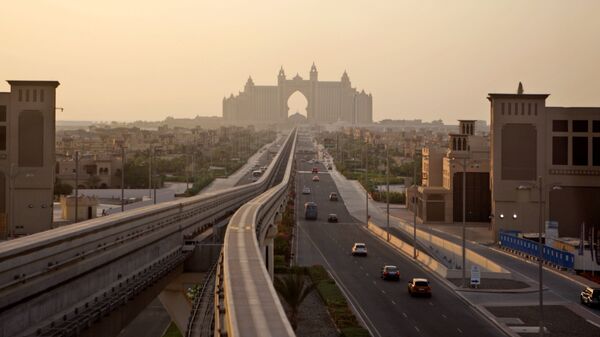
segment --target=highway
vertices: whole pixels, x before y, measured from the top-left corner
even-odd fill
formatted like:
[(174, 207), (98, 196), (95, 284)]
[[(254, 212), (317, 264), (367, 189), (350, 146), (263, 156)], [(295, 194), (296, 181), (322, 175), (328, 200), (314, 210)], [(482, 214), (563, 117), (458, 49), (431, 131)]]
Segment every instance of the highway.
[[(323, 264), (332, 274), (374, 337), (395, 336), (504, 336), (503, 333), (458, 298), (454, 292), (415, 264), (366, 232), (357, 221), (348, 213), (342, 199), (336, 202), (328, 201), (329, 192), (337, 192), (336, 186), (323, 164), (318, 163), (320, 182), (313, 182), (311, 170), (314, 165), (301, 160), (304, 155), (297, 155), (296, 162), (298, 172), (296, 178), (298, 229), (296, 251), (296, 260), (299, 265)], [(407, 281), (413, 277), (425, 277), (430, 280), (433, 290), (433, 298), (411, 298), (407, 292)], [(384, 282), (379, 278), (380, 268), (385, 264), (394, 264), (400, 268), (401, 278), (399, 282)], [(304, 221), (303, 216), (303, 204), (308, 201), (315, 201), (319, 208), (318, 221)], [(370, 255), (365, 258), (351, 256), (350, 250), (353, 242), (365, 242)], [(326, 223), (327, 213), (336, 213), (340, 223)], [(312, 143), (305, 137), (299, 139), (299, 147), (312, 148)], [(311, 195), (300, 194), (304, 186), (311, 187)], [(307, 154), (305, 158), (313, 158)]]

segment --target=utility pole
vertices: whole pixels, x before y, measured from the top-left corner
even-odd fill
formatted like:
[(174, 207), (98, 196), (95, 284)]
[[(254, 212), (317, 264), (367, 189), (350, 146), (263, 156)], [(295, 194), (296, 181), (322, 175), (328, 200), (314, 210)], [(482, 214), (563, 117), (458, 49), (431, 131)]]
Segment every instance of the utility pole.
[(465, 156), (463, 159), (462, 190), (462, 269), (463, 287), (467, 288), (466, 273), (466, 238), (465, 240), (466, 234), (466, 177), (467, 163), (467, 159)]
[(543, 303), (543, 246), (542, 241), (543, 219), (543, 211), (542, 200), (543, 194), (542, 177), (539, 175), (538, 180), (539, 200), (538, 198), (539, 210), (538, 237), (538, 252), (539, 274), (539, 306), (540, 311), (539, 332), (539, 336), (542, 337), (544, 336), (544, 326)]
[(368, 141), (366, 141), (365, 144), (365, 194), (366, 200), (365, 198), (366, 204), (366, 224), (368, 227), (369, 222), (369, 218), (368, 197)]
[(389, 172), (389, 148), (386, 144), (386, 183), (387, 187), (386, 198), (387, 207), (386, 205), (387, 215), (386, 225), (387, 227), (387, 240), (389, 243), (390, 239), (390, 193)]
[[(157, 183), (157, 179), (154, 179), (153, 184), (153, 203), (156, 204), (157, 204), (157, 186), (156, 188)], [(153, 162), (154, 161), (157, 159), (155, 158), (156, 152), (156, 148), (153, 148), (152, 154), (153, 158)], [(157, 167), (156, 162), (154, 166), (154, 170), (153, 174), (156, 175)]]
[(148, 181), (149, 197), (152, 198), (152, 146), (150, 146), (148, 150), (148, 160), (149, 164), (148, 171)]
[(121, 177), (121, 211), (124, 212), (125, 205), (124, 194), (125, 174), (125, 165), (126, 161), (125, 156), (125, 147), (123, 143), (121, 143), (122, 166)]
[(412, 199), (413, 207), (413, 258), (416, 259), (417, 257), (417, 238), (416, 234), (417, 210), (416, 193), (418, 189), (416, 182), (416, 173), (417, 165), (416, 161), (417, 159), (416, 153), (416, 149), (413, 158), (413, 183), (416, 188), (416, 190), (413, 196), (412, 195), (413, 201)]
[(74, 211), (75, 217), (75, 224), (78, 220), (78, 187), (79, 159), (79, 151), (75, 151), (75, 213)]

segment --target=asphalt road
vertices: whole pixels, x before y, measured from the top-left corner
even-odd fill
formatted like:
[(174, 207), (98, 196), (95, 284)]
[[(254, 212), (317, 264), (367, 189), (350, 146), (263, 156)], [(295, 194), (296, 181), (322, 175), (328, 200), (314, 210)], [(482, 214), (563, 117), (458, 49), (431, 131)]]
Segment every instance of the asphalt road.
[[(301, 160), (304, 155), (297, 155), (297, 189), (299, 199), (297, 203), (298, 225), (296, 252), (296, 262), (301, 265), (323, 264), (332, 274), (374, 337), (391, 336), (504, 336), (503, 333), (463, 302), (448, 288), (408, 259), (401, 255), (381, 241), (367, 233), (356, 220), (348, 213), (341, 198), (336, 202), (328, 201), (329, 192), (337, 192), (336, 186), (323, 164), (318, 164), (320, 182), (313, 182), (311, 170), (314, 165)], [(407, 281), (413, 277), (425, 277), (429, 279), (433, 290), (433, 296), (429, 298), (413, 298), (407, 294)], [(385, 264), (392, 264), (398, 266), (401, 272), (400, 282), (380, 280), (380, 269)], [(304, 221), (303, 216), (303, 204), (308, 201), (317, 202), (319, 214), (317, 221)], [(370, 256), (364, 258), (351, 256), (350, 252), (353, 242), (365, 242)], [(326, 223), (327, 213), (336, 213), (340, 223)], [(311, 144), (307, 138), (300, 138), (299, 148), (310, 148)], [(312, 189), (311, 195), (304, 195), (300, 192), (305, 185)]]

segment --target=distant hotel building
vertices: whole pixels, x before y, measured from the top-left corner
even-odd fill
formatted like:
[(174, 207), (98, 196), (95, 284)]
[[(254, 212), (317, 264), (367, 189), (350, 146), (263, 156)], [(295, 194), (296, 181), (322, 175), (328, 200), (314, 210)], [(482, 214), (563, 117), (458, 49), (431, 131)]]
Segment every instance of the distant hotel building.
[(506, 229), (527, 232), (537, 232), (539, 217), (539, 194), (537, 182), (538, 177), (542, 178), (542, 187), (543, 219), (558, 222), (560, 237), (578, 237), (580, 226), (584, 222), (588, 225), (600, 225), (600, 108), (554, 107), (545, 106), (548, 94), (525, 94), (520, 84), (518, 94), (504, 94), (490, 93), (488, 97), (491, 105), (491, 179), (493, 224), (496, 230)]
[(0, 238), (29, 234), (49, 229), (52, 223), (55, 156), (55, 91), (60, 82), (54, 81), (8, 81), (11, 87), (11, 92), (0, 93)]
[(291, 79), (287, 79), (282, 67), (279, 73), (277, 86), (263, 86), (255, 85), (251, 77), (249, 78), (242, 92), (235, 96), (233, 94), (223, 99), (223, 116), (226, 122), (233, 124), (285, 123), (288, 119), (288, 98), (297, 91), (304, 95), (308, 102), (307, 117), (309, 123), (330, 123), (338, 121), (347, 122), (355, 125), (372, 123), (372, 95), (352, 88), (348, 74), (344, 72), (340, 81), (319, 81), (316, 66), (312, 64), (309, 80), (305, 80), (298, 75)]

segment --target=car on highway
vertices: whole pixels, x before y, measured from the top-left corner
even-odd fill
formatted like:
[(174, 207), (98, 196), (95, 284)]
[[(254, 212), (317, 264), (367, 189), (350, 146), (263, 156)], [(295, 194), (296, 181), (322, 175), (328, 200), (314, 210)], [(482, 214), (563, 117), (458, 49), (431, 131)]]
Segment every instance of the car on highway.
[(314, 175), (316, 176), (313, 176), (312, 181), (315, 182), (319, 182), (320, 180), (319, 176), (318, 175)]
[(311, 191), (310, 187), (306, 186), (304, 186), (304, 188), (302, 190), (302, 194), (310, 194), (311, 192)]
[(581, 303), (591, 307), (594, 306), (599, 306), (600, 304), (600, 288), (598, 288), (586, 287), (580, 294), (580, 301)]
[(431, 287), (428, 280), (424, 278), (413, 278), (412, 280), (408, 282), (408, 293), (412, 296), (421, 295), (429, 297), (431, 297), (432, 292), (431, 291)]
[(354, 244), (351, 251), (352, 252), (352, 256), (367, 256), (367, 251), (366, 244), (364, 243), (354, 243)]
[(332, 166), (330, 163), (327, 167), (328, 170), (332, 170)]
[(331, 192), (329, 195), (329, 200), (332, 201), (338, 201), (338, 196), (336, 192)]
[(336, 214), (332, 213), (331, 212), (328, 216), (328, 217), (327, 221), (331, 223), (336, 223), (338, 222), (338, 218)]
[(392, 265), (384, 265), (381, 270), (381, 275), (380, 277), (384, 280), (394, 280), (398, 281), (400, 278), (400, 274), (399, 270), (396, 266)]
[(305, 220), (317, 220), (318, 215), (317, 204), (313, 202), (306, 202), (305, 205)]
[(317, 167), (313, 167), (312, 169), (312, 173), (315, 174), (319, 173), (318, 172), (318, 168)]

